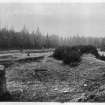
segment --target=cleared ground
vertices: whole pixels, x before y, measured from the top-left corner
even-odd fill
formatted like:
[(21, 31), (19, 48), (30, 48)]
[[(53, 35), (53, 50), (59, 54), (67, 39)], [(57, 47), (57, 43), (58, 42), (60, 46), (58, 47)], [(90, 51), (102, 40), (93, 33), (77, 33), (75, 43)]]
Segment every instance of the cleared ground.
[[(19, 63), (15, 63), (6, 69), (7, 88), (9, 92), (13, 95), (13, 101), (35, 101), (42, 102), (40, 101), (55, 102), (67, 102), (86, 101), (92, 101), (90, 102), (96, 101), (100, 101), (99, 97), (98, 99), (97, 97), (102, 96), (102, 97), (105, 96), (104, 92), (105, 86), (105, 62), (94, 58), (94, 56), (90, 55), (85, 55), (82, 57), (82, 61), (79, 66), (72, 68), (70, 66), (66, 65), (63, 64), (62, 61), (60, 61), (56, 60), (51, 57), (48, 56), (52, 54), (53, 53), (48, 53), (44, 56), (45, 57), (39, 60), (39, 61)], [(105, 103), (105, 99), (103, 98), (101, 98), (101, 103), (103, 100)], [(94, 96), (95, 94), (95, 97), (91, 97)]]

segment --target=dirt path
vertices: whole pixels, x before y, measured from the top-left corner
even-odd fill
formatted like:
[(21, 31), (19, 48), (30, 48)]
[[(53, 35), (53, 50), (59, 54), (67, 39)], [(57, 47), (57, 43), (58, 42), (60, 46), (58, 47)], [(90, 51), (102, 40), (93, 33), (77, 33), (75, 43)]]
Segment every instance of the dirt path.
[(26, 56), (28, 55), (24, 53), (12, 53), (11, 55), (7, 54), (8, 55), (2, 55), (1, 53), (0, 58), (0, 64), (2, 64), (6, 66), (7, 67), (17, 62), (22, 63), (24, 63), (31, 62), (43, 59), (45, 60), (46, 58), (47, 57), (53, 53), (51, 52), (45, 52), (43, 53), (30, 53), (30, 56)]

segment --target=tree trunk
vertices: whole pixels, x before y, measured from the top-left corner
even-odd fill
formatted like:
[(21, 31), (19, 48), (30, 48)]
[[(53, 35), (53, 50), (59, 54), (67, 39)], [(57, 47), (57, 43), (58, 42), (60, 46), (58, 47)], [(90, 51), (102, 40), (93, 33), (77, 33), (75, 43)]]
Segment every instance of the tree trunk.
[(1, 96), (7, 92), (6, 86), (6, 82), (5, 71), (5, 67), (2, 65), (0, 65), (0, 96)]

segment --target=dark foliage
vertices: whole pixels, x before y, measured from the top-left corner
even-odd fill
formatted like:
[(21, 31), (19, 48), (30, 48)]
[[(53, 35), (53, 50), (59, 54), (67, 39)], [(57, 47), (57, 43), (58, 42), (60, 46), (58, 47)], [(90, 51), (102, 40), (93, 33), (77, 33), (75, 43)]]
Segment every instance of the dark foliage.
[(105, 56), (103, 55), (101, 56), (96, 57), (101, 60), (105, 61)]
[(81, 60), (81, 56), (79, 52), (75, 50), (70, 51), (67, 55), (64, 56), (63, 62), (66, 64), (68, 64), (72, 66), (76, 66)]
[[(80, 45), (78, 46), (70, 46), (72, 47), (65, 46), (61, 46), (56, 49), (55, 50), (53, 54), (53, 56), (54, 58), (60, 60), (64, 60), (62, 61), (66, 64), (68, 64), (72, 66), (77, 66), (75, 65), (79, 64), (80, 60), (81, 62), (81, 57), (83, 54), (87, 54), (91, 53), (92, 54), (97, 58), (99, 58), (100, 57), (98, 53), (97, 48), (91, 45), (86, 45), (82, 46), (84, 45)], [(101, 58), (101, 59), (105, 59), (103, 58), (105, 57)]]
[(82, 54), (86, 53), (86, 54), (90, 53), (96, 56), (97, 58), (99, 55), (97, 49), (97, 48), (91, 45), (86, 45), (88, 46), (80, 46), (81, 55)]
[(79, 51), (78, 52), (77, 48), (73, 47), (63, 46), (62, 47), (58, 47), (55, 51), (53, 55), (54, 58), (60, 60), (64, 60), (62, 61), (66, 64), (70, 64), (68, 65), (74, 66), (78, 64), (79, 61), (80, 63), (81, 59), (81, 55)]
[(77, 51), (81, 53), (81, 55), (86, 54), (90, 54), (88, 53), (95, 55), (97, 58), (99, 55), (96, 47), (91, 45), (80, 45), (78, 46), (73, 46), (71, 47), (72, 49)]
[(59, 60), (61, 60), (65, 57), (63, 56), (66, 56), (70, 48), (70, 47), (65, 46), (61, 46), (61, 47), (56, 48), (54, 52), (53, 57)]

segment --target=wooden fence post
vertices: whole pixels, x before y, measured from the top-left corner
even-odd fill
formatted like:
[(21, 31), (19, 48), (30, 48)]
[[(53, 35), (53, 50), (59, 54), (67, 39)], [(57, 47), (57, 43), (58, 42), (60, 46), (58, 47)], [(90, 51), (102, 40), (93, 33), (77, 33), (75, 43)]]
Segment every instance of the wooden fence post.
[(5, 66), (4, 65), (0, 65), (0, 96), (4, 95), (7, 91), (6, 87), (6, 83), (5, 70)]

